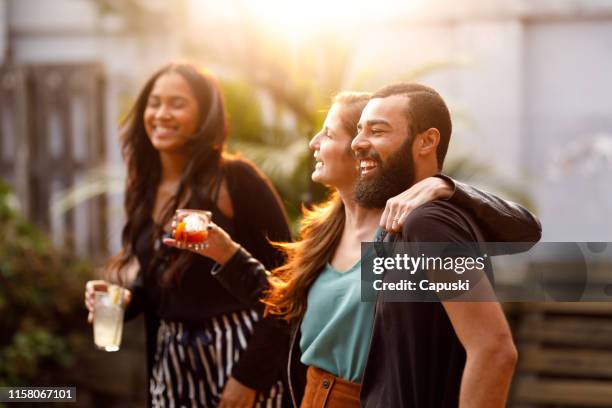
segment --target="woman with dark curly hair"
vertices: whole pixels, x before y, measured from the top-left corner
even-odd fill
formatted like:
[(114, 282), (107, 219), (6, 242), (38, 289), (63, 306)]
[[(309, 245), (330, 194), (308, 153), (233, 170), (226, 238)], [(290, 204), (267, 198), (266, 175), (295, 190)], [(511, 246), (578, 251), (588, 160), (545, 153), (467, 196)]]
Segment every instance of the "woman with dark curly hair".
[[(146, 82), (124, 124), (121, 135), (123, 155), (128, 169), (125, 203), (127, 219), (122, 235), (122, 249), (111, 261), (108, 270), (121, 283), (131, 272), (137, 276), (129, 287), (126, 320), (144, 313), (146, 329), (149, 403), (153, 406), (228, 407), (281, 406), (285, 392), (281, 378), (287, 352), (288, 332), (277, 320), (261, 319), (261, 308), (247, 308), (210, 276), (213, 260), (161, 245), (162, 236), (170, 232), (172, 217), (178, 208), (193, 208), (211, 211), (213, 219), (269, 268), (278, 266), (282, 258), (267, 240), (288, 241), (290, 236), (286, 215), (277, 194), (265, 176), (249, 162), (224, 153), (228, 125), (223, 96), (217, 80), (210, 74), (189, 63), (171, 63), (161, 68)], [(107, 281), (89, 281), (85, 294), (90, 323), (93, 318), (93, 298), (95, 290), (106, 290)]]

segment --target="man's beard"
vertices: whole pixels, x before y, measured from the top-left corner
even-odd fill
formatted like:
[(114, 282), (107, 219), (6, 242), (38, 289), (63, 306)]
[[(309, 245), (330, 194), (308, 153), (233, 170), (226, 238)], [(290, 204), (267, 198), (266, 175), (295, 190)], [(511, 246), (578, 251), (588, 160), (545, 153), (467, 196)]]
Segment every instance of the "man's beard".
[(376, 174), (369, 177), (360, 177), (353, 190), (354, 199), (356, 203), (365, 208), (384, 208), (387, 200), (401, 193), (413, 185), (415, 176), (414, 163), (412, 155), (412, 144), (413, 138), (409, 137), (395, 153), (391, 155), (385, 164), (382, 163), (379, 155), (375, 152), (369, 155), (359, 156), (359, 158), (369, 158), (375, 160), (377, 164)]

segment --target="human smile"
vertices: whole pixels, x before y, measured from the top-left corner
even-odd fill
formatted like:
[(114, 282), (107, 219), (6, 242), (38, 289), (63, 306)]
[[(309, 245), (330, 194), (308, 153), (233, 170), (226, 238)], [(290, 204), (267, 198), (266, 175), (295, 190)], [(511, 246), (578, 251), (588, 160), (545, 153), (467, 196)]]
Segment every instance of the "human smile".
[(179, 128), (178, 126), (160, 125), (154, 125), (153, 128), (153, 135), (156, 137), (167, 137), (174, 136), (174, 135)]
[(324, 162), (316, 155), (314, 157), (316, 162), (315, 166), (315, 170), (319, 170), (320, 169), (324, 166)]
[(361, 176), (364, 176), (368, 174), (374, 170), (378, 165), (376, 161), (371, 159), (362, 159), (358, 162), (360, 162), (360, 172)]

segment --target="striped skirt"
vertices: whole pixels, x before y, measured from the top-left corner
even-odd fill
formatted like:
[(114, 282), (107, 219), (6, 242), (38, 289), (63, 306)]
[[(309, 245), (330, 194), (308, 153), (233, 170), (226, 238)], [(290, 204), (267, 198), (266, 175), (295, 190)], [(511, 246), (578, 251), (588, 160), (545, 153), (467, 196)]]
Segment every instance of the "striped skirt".
[[(162, 321), (158, 331), (156, 353), (149, 388), (153, 407), (217, 407), (225, 384), (241, 354), (246, 348), (247, 342), (253, 331), (253, 326), (260, 317), (253, 311), (245, 310), (243, 311), (214, 317), (197, 329), (188, 329), (180, 322)], [(280, 408), (282, 403), (283, 386), (280, 380), (267, 393), (258, 393), (254, 407), (259, 408)]]

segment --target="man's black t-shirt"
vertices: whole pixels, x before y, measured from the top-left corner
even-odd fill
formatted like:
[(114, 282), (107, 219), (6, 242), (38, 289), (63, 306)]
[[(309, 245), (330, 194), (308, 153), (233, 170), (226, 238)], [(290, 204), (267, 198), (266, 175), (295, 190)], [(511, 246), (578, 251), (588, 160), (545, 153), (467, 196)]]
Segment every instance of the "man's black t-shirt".
[[(441, 302), (383, 302), (379, 301), (377, 305), (372, 338), (362, 385), (361, 400), (363, 406), (369, 408), (381, 407), (406, 408), (441, 408), (458, 406), (461, 380), (466, 360), (466, 355)], [(447, 202), (435, 201), (414, 210), (405, 222), (401, 233), (390, 236), (385, 240), (416, 242), (477, 242), (479, 233), (473, 229), (474, 224), (462, 210)]]

